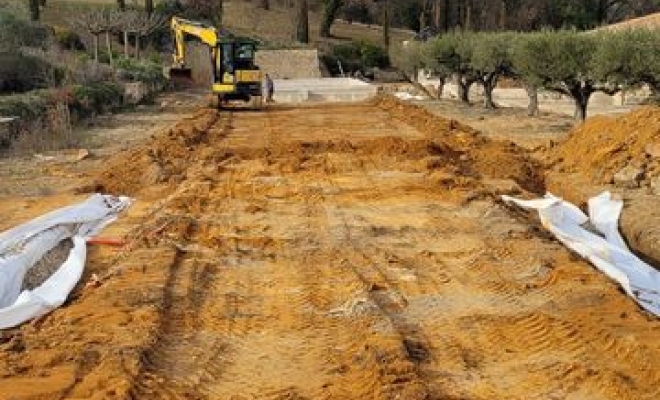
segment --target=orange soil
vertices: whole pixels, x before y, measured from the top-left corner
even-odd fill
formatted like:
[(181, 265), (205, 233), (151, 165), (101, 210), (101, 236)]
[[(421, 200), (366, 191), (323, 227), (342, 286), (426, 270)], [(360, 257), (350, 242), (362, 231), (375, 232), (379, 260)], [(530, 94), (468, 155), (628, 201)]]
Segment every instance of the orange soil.
[[(566, 140), (551, 150), (550, 158), (555, 165), (555, 169), (563, 173), (578, 173), (589, 179), (592, 184), (610, 183), (614, 174), (628, 165), (645, 170), (645, 174), (642, 185), (649, 183), (651, 179), (660, 176), (660, 109), (653, 107), (646, 107), (621, 116), (611, 117), (599, 116), (588, 119), (585, 123), (570, 133)], [(655, 151), (655, 156), (647, 153)]]
[(363, 104), (297, 108), (272, 107), (259, 113), (203, 111), (134, 149), (112, 157), (90, 186), (135, 195), (138, 203), (102, 236), (126, 236), (130, 245), (116, 254), (112, 248), (94, 247), (87, 268), (102, 277), (100, 287), (76, 290), (68, 304), (39, 322), (2, 333), (0, 344), (0, 399), (94, 398), (99, 399), (512, 399), (546, 398), (655, 399), (660, 385), (660, 322), (644, 313), (605, 278), (550, 239), (529, 216), (507, 209), (497, 199), (496, 194), (542, 190), (541, 171), (522, 149), (510, 143), (489, 140), (457, 122), (434, 117), (420, 109), (386, 98)]

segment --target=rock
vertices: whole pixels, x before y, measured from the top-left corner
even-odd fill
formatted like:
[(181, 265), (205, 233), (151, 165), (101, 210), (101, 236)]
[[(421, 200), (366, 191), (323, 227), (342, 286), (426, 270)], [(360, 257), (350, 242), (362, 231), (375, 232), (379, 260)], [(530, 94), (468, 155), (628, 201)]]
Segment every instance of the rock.
[(79, 149), (75, 157), (75, 161), (81, 161), (92, 157), (94, 155), (87, 149)]
[(613, 177), (613, 183), (617, 186), (625, 188), (638, 188), (640, 185), (640, 183), (644, 176), (644, 170), (640, 168), (628, 165), (617, 172)]
[(660, 158), (660, 142), (656, 142), (654, 143), (650, 143), (646, 145), (645, 150), (646, 154), (647, 154), (652, 158)]

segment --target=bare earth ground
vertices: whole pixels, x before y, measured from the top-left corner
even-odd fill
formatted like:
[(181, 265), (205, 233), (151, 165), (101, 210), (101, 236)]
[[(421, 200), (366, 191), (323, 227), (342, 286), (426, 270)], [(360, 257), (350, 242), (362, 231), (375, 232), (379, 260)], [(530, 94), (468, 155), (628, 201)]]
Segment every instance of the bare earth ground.
[(101, 287), (75, 291), (69, 303), (41, 321), (2, 333), (0, 348), (0, 399), (116, 398), (159, 399), (657, 399), (660, 391), (660, 322), (645, 314), (612, 283), (551, 239), (531, 216), (507, 209), (496, 199), (499, 193), (529, 194), (543, 191), (539, 167), (521, 148), (507, 142), (492, 141), (454, 121), (437, 120), (415, 108), (394, 101), (298, 108), (274, 107), (258, 113), (203, 110), (154, 136), (146, 126), (116, 135), (117, 142), (133, 137), (121, 154), (116, 142), (90, 160), (43, 165), (32, 160), (3, 160), (0, 209), (3, 229), (80, 197), (81, 186), (134, 195), (137, 204), (104, 234), (127, 237), (131, 244), (124, 249), (92, 248), (84, 282), (94, 272), (102, 277)]

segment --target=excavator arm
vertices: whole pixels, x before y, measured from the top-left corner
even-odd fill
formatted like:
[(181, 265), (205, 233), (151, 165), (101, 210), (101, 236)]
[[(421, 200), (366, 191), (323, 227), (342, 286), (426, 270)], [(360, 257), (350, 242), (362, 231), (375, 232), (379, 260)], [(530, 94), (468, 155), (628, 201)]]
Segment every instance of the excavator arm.
[(173, 55), (174, 60), (174, 64), (181, 68), (185, 68), (185, 55), (186, 51), (185, 36), (188, 35), (196, 37), (203, 43), (209, 46), (213, 52), (217, 51), (218, 37), (218, 33), (215, 27), (203, 23), (192, 21), (177, 17), (173, 17), (171, 21), (171, 28), (174, 33), (175, 41), (175, 51)]

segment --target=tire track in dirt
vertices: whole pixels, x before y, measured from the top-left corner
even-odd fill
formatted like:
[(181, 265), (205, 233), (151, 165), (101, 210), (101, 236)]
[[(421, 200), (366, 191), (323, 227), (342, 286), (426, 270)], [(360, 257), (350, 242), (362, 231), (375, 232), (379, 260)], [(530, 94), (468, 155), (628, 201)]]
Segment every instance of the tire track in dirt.
[[(650, 319), (590, 267), (561, 248), (528, 219), (512, 214), (494, 200), (501, 190), (520, 182), (531, 188), (540, 183), (523, 181), (537, 176), (520, 150), (483, 139), (473, 132), (461, 132), (459, 123), (431, 120), (407, 104), (328, 106), (300, 109), (270, 108), (261, 113), (204, 111), (128, 155), (138, 166), (124, 167), (127, 159), (119, 157), (99, 182), (110, 187), (132, 188), (149, 203), (130, 238), (134, 249), (126, 254), (127, 267), (142, 272), (113, 280), (139, 304), (153, 305), (159, 317), (146, 347), (135, 347), (138, 358), (127, 398), (212, 399), (538, 399), (561, 398), (654, 399), (658, 393), (660, 352), (653, 345), (659, 338), (658, 322)], [(78, 379), (89, 382), (85, 393), (78, 385), (67, 393), (82, 398), (93, 389), (105, 390), (103, 364), (91, 363)], [(151, 172), (120, 182), (121, 172), (137, 170)]]

